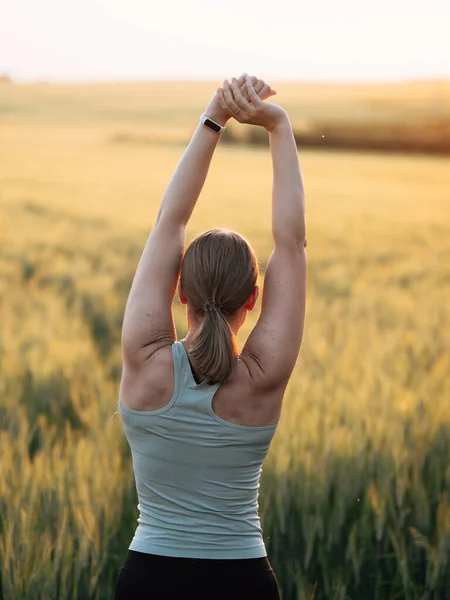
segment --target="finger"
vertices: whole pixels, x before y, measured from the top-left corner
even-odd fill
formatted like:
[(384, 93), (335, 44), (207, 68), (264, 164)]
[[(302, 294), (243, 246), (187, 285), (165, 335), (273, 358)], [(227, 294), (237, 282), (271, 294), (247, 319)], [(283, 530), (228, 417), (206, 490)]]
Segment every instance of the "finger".
[[(234, 77), (231, 83), (231, 89), (235, 102), (238, 106), (237, 111), (239, 108), (248, 113), (251, 112), (252, 107), (246, 98), (242, 94), (237, 84), (237, 81)], [(250, 86), (253, 94), (256, 95), (253, 86), (249, 77), (246, 77), (247, 89), (249, 85)]]
[(224, 80), (224, 97), (229, 109), (235, 114), (233, 116), (239, 113), (242, 108), (236, 101), (236, 95), (233, 90), (242, 97), (242, 95), (237, 85), (237, 81), (234, 77), (233, 79), (235, 83), (229, 84), (228, 80)]
[(255, 90), (249, 78), (247, 76), (246, 81), (247, 87), (247, 91), (249, 98), (249, 99), (252, 103), (256, 105), (262, 102)]
[(264, 87), (264, 81), (260, 79), (257, 79), (256, 83), (253, 83), (253, 86), (255, 91), (259, 96), (260, 94), (260, 93)]
[(247, 94), (246, 81), (246, 76), (250, 77), (251, 80), (253, 85), (255, 86), (258, 81), (258, 79), (254, 76), (250, 76), (247, 73), (243, 73), (237, 80), (242, 93), (247, 100), (248, 100)]
[(267, 93), (262, 96), (260, 94), (260, 98), (264, 100), (272, 96), (277, 94), (277, 92), (273, 90), (270, 89)]
[(243, 73), (243, 74), (238, 77), (240, 78), (237, 78), (238, 84), (241, 87), (246, 84), (246, 77), (249, 77), (251, 80), (253, 85), (255, 85), (256, 84), (258, 80), (257, 77), (253, 76), (249, 76), (247, 73)]
[[(226, 114), (234, 118), (240, 122), (243, 121), (239, 118), (243, 113), (242, 109), (239, 108), (236, 103), (232, 100), (233, 107), (229, 105), (225, 96), (225, 90), (219, 87), (217, 91), (218, 92), (219, 100)], [(228, 84), (228, 89), (230, 89), (229, 86)]]
[(265, 99), (272, 95), (271, 92), (271, 87), (267, 82), (263, 81), (262, 83), (262, 87), (258, 94), (261, 99)]
[[(244, 73), (237, 78), (237, 79), (239, 87), (242, 87), (246, 82), (246, 77), (249, 75), (246, 73)], [(256, 78), (254, 78), (255, 80), (256, 82)]]
[[(261, 80), (259, 79), (255, 76), (246, 76), (250, 79), (253, 86), (256, 89), (258, 86), (261, 87)], [(246, 99), (249, 100), (248, 96), (246, 79), (244, 82), (244, 87), (245, 89), (243, 90), (241, 85), (241, 91)]]
[(221, 106), (225, 113), (229, 116), (234, 116), (232, 112), (229, 108), (225, 100), (224, 95), (222, 88), (218, 88), (217, 91), (219, 102)]

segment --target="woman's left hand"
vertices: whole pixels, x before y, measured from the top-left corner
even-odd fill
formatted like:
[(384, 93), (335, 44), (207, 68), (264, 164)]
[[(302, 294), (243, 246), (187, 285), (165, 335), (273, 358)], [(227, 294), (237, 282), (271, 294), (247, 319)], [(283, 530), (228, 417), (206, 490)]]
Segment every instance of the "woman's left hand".
[[(213, 120), (224, 126), (232, 116), (229, 111), (226, 111), (221, 105), (217, 91), (214, 95), (205, 111), (206, 115)], [(271, 87), (264, 81), (254, 76), (250, 76), (251, 82), (256, 92), (262, 100), (264, 100), (271, 96), (276, 94), (276, 91), (271, 89)], [(246, 88), (247, 88), (246, 79), (247, 73), (243, 73), (237, 80), (237, 84), (246, 98), (248, 99)]]

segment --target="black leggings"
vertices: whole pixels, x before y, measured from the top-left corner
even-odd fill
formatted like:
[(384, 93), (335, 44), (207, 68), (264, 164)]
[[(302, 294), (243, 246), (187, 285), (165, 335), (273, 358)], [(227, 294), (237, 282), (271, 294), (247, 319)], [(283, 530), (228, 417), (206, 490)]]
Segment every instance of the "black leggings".
[(281, 600), (277, 580), (267, 557), (252, 559), (200, 559), (167, 557), (128, 550), (125, 562), (120, 569), (117, 579), (114, 600), (180, 600), (184, 599), (203, 600)]

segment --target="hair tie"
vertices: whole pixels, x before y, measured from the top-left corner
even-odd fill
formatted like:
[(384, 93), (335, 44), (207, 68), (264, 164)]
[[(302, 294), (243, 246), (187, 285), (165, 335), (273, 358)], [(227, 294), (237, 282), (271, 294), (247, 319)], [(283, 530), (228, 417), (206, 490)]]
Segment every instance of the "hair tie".
[(222, 304), (213, 300), (206, 300), (204, 303), (203, 307), (203, 311), (206, 313), (219, 312), (222, 306)]

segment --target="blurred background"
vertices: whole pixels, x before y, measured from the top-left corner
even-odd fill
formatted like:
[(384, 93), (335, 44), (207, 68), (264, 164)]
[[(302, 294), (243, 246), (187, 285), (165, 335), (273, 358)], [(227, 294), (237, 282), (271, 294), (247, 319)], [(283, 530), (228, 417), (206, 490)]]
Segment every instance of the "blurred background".
[[(0, 2), (0, 600), (105, 600), (111, 597), (114, 581), (136, 527), (137, 505), (130, 454), (116, 410), (121, 370), (120, 337), (123, 314), (133, 275), (168, 181), (217, 86), (245, 71), (269, 81), (278, 93), (272, 100), (287, 109), (294, 129), (307, 194), (308, 300), (304, 344), (286, 395), (281, 422), (264, 469), (259, 503), (266, 543), (285, 600), (339, 600), (448, 599), (450, 586), (450, 151), (450, 3), (382, 0), (373, 6), (350, 0), (309, 3), (200, 0), (167, 3), (109, 0), (62, 3), (55, 0)], [(267, 132), (230, 121), (221, 139), (187, 236), (215, 226), (234, 228), (247, 236), (258, 251), (262, 277), (272, 246), (270, 216), (272, 172)], [(173, 310), (180, 339), (186, 331), (184, 311), (176, 299)], [(257, 318), (254, 312), (240, 338), (241, 344)]]

